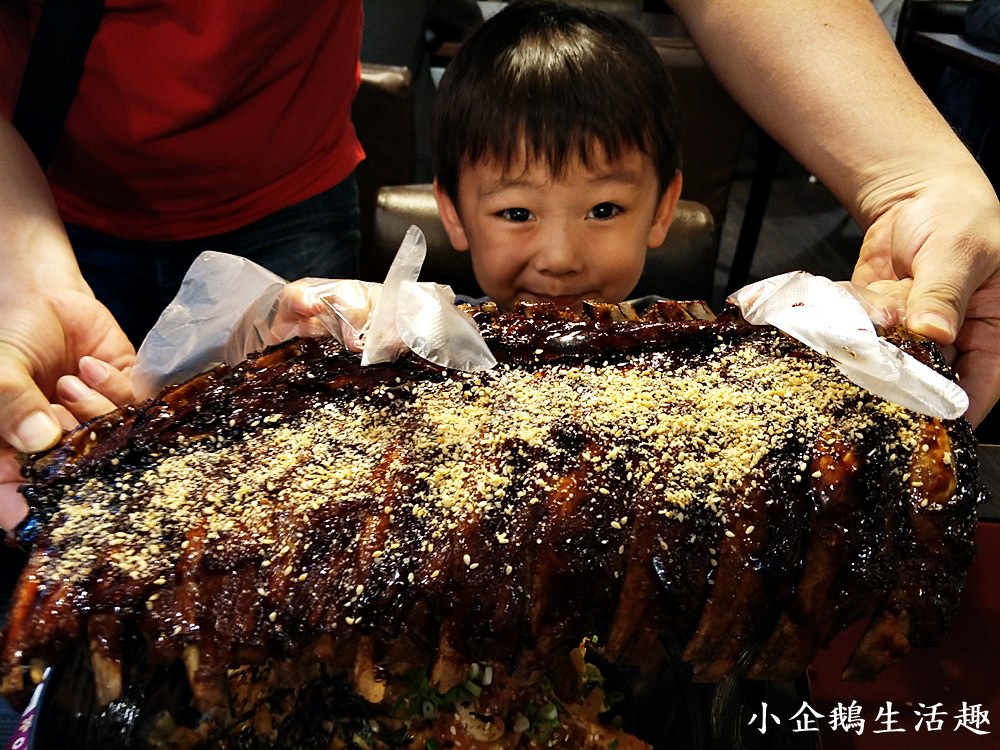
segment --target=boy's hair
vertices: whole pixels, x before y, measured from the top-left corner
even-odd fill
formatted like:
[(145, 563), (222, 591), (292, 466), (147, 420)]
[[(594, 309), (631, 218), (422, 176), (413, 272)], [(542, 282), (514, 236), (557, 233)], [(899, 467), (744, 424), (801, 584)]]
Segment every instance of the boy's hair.
[(627, 20), (599, 12), (540, 0), (515, 0), (477, 29), (461, 46), (441, 80), (433, 120), (434, 171), (440, 186), (456, 202), (460, 168), (493, 159), (504, 169), (510, 169), (523, 154), (529, 161), (544, 161), (557, 176), (576, 155), (589, 167), (596, 142), (612, 160), (630, 148), (639, 148), (653, 159), (662, 193), (680, 168), (679, 117), (675, 92), (666, 67), (645, 34)]

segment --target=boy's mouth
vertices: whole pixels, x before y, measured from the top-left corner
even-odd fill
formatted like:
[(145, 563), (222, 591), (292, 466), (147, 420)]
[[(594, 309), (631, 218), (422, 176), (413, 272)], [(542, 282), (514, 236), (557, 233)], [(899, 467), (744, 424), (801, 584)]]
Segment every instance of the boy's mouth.
[(538, 302), (546, 302), (551, 303), (558, 308), (569, 308), (579, 310), (582, 308), (582, 303), (584, 299), (584, 295), (559, 295), (557, 296), (547, 295), (529, 294), (527, 301)]

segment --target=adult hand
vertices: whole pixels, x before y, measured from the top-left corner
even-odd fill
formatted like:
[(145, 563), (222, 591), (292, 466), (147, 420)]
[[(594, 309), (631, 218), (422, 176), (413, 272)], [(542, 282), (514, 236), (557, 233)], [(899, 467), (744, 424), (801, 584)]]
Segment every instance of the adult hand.
[(347, 348), (353, 351), (360, 351), (363, 343), (363, 333), (380, 295), (382, 287), (381, 283), (352, 280), (304, 279), (287, 284), (282, 290), (276, 303), (277, 309), (273, 331), (282, 341), (293, 336), (315, 336), (334, 335)]
[(226, 361), (232, 364), (265, 347), (277, 344), (295, 337), (311, 337), (334, 336), (351, 351), (361, 351), (362, 336), (381, 291), (382, 284), (350, 279), (306, 278), (287, 283), (275, 291), (269, 290), (250, 306), (234, 329), (226, 346)]
[(971, 400), (967, 418), (977, 426), (1000, 398), (1000, 204), (982, 175), (974, 170), (965, 171), (949, 166), (888, 187), (883, 205), (873, 207), (872, 214), (876, 217), (867, 230), (852, 281), (905, 299), (904, 324), (908, 329), (931, 338), (943, 346)]
[[(134, 361), (135, 351), (107, 309), (85, 290), (61, 289), (39, 299), (10, 289), (0, 294), (0, 439), (20, 452), (34, 452), (51, 447), (61, 436), (59, 414), (49, 401), (58, 400), (56, 385), (60, 377), (77, 373), (81, 358), (88, 355), (109, 365), (120, 373), (126, 373)], [(124, 378), (112, 378), (108, 383), (96, 382), (101, 393), (116, 404), (128, 400), (130, 393)], [(63, 397), (69, 402), (73, 401), (73, 394), (64, 390)], [(88, 377), (99, 376), (99, 368), (92, 368)]]
[[(82, 278), (44, 175), (23, 139), (5, 118), (0, 118), (0, 233), (0, 262), (5, 270), (0, 281), (0, 484), (0, 527), (11, 528), (24, 513), (23, 501), (15, 490), (20, 477), (17, 454), (41, 451), (53, 445), (60, 437), (65, 426), (131, 398), (127, 374), (136, 352), (107, 309), (97, 301)], [(97, 388), (97, 394), (84, 393), (80, 386)], [(83, 357), (92, 357), (108, 365), (109, 369)], [(80, 376), (76, 379), (59, 380), (65, 376)]]
[(837, 197), (867, 233), (853, 280), (860, 285), (881, 280), (885, 286), (912, 278), (906, 301), (906, 326), (943, 344), (955, 346), (955, 366), (970, 397), (969, 419), (977, 425), (1000, 396), (1000, 371), (997, 352), (997, 275), (1000, 264), (1000, 213), (995, 193), (979, 166), (909, 73), (873, 4), (854, 0), (798, 0), (794, 15), (783, 0), (666, 0), (681, 19), (715, 73), (744, 109)]
[(0, 464), (0, 528), (12, 529), (23, 516), (26, 509), (17, 487), (21, 480), (18, 455), (47, 449), (57, 442), (64, 430), (131, 400), (128, 372), (134, 360), (134, 349), (109, 312), (86, 291), (66, 290), (39, 297), (20, 295), (8, 288), (0, 298)]

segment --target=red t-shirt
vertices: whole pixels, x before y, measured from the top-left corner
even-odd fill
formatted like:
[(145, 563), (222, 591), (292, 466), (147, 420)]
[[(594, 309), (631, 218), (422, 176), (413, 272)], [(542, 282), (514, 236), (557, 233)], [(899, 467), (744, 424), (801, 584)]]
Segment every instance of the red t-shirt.
[(232, 230), (320, 192), (344, 180), (364, 156), (350, 120), (352, 102), (360, 80), (361, 0), (315, 0), (311, 2), (280, 2), (276, 0), (106, 0), (105, 13), (86, 59), (84, 74), (48, 175), (63, 218), (75, 224), (133, 239), (184, 239)]

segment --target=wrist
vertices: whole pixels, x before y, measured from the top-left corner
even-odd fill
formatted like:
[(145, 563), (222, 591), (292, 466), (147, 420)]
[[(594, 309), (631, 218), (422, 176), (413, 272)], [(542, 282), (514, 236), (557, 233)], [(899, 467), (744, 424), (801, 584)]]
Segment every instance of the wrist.
[(876, 220), (898, 205), (918, 199), (929, 200), (928, 210), (961, 203), (959, 214), (979, 218), (993, 214), (1000, 218), (1000, 203), (995, 190), (980, 166), (960, 143), (960, 148), (946, 153), (937, 152), (923, 156), (911, 154), (894, 160), (884, 160), (859, 181), (855, 218), (865, 231)]
[(0, 289), (5, 292), (24, 293), (29, 290), (45, 292), (49, 290), (67, 289), (89, 292), (89, 288), (80, 271), (67, 236), (61, 225), (53, 226), (49, 222), (41, 221), (33, 223), (23, 222), (0, 231), (0, 260), (3, 264), (5, 272), (0, 280)]

